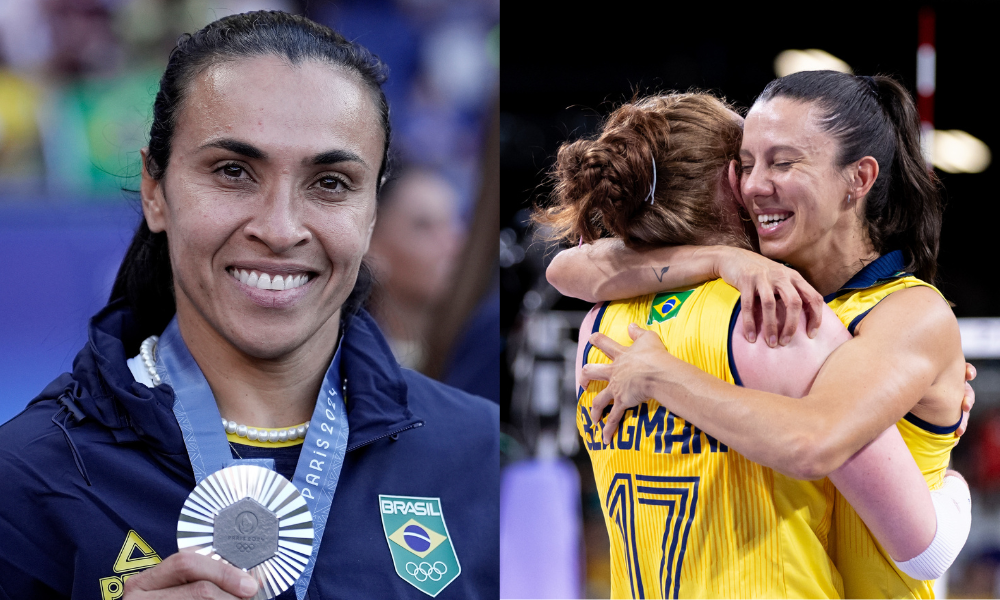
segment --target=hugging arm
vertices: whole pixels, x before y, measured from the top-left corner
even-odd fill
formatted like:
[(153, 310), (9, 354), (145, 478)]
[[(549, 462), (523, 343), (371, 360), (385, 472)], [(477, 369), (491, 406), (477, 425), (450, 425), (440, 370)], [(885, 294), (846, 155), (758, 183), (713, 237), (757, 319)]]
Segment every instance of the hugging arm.
[[(627, 248), (620, 239), (604, 239), (558, 252), (545, 272), (548, 280), (561, 294), (592, 302), (623, 299), (661, 291), (686, 287), (721, 278), (741, 292), (743, 313), (754, 316), (754, 307), (762, 308), (757, 317), (745, 319), (743, 331), (748, 341), (755, 342), (759, 323), (764, 340), (771, 346), (788, 343), (799, 324), (798, 314), (805, 310), (810, 337), (821, 324), (823, 299), (796, 271), (748, 250), (726, 246), (670, 246), (638, 251)], [(788, 318), (780, 321), (777, 316), (777, 297), (788, 307)]]
[(626, 409), (651, 397), (752, 460), (798, 479), (815, 479), (827, 476), (917, 405), (934, 384), (938, 393), (957, 399), (953, 407), (941, 407), (940, 415), (918, 414), (923, 420), (940, 423), (957, 421), (961, 412), (957, 400), (963, 396), (963, 361), (957, 323), (947, 305), (932, 289), (921, 287), (894, 292), (875, 307), (865, 319), (859, 334), (836, 349), (822, 366), (808, 394), (800, 400), (781, 395), (731, 386), (669, 355), (655, 335), (641, 331), (632, 347), (626, 350), (599, 333), (590, 340), (615, 361), (610, 365), (589, 365), (583, 374), (591, 379), (609, 379), (609, 386), (594, 399), (595, 411), (614, 401), (605, 433), (609, 437)]
[(668, 289), (699, 284), (719, 277), (715, 270), (721, 246), (667, 246), (641, 251), (629, 249), (621, 240), (608, 238), (558, 252), (546, 269), (546, 278), (561, 294), (591, 302), (625, 299)]
[[(967, 538), (970, 511), (967, 486), (958, 478), (948, 476), (946, 490), (929, 492), (924, 479), (895, 426), (891, 425), (831, 474), (830, 478), (904, 572), (919, 579), (934, 579), (950, 565)], [(797, 398), (807, 393), (823, 363), (831, 353), (852, 338), (830, 311), (815, 339), (810, 339), (800, 333), (786, 346), (775, 349), (749, 344), (739, 336), (732, 337), (734, 359), (743, 382), (747, 387)], [(649, 332), (641, 332), (636, 343), (659, 344), (659, 339)], [(600, 371), (613, 365), (590, 365), (586, 372)], [(581, 350), (587, 339), (589, 328), (581, 332)], [(594, 413), (598, 413), (604, 406), (596, 406)]]
[[(895, 425), (890, 426), (828, 476), (894, 560), (909, 574), (920, 579), (936, 578), (941, 574), (933, 569), (920, 569), (902, 562), (923, 558), (934, 540), (938, 545), (929, 553), (936, 557), (941, 554), (937, 547), (944, 545), (949, 551), (945, 561), (936, 561), (932, 566), (949, 566), (963, 545), (969, 531), (954, 527), (947, 513), (940, 518), (937, 511), (950, 505), (933, 498), (920, 471)], [(824, 362), (841, 345), (851, 340), (851, 336), (828, 307), (824, 307), (828, 313), (820, 330), (813, 340), (797, 334), (788, 345), (773, 349), (748, 343), (737, 335), (731, 341), (735, 362), (744, 384), (753, 389), (799, 398), (807, 394)], [(943, 521), (948, 527), (939, 527)], [(940, 540), (934, 536), (940, 531)]]
[(947, 471), (942, 488), (930, 492), (897, 428), (892, 426), (828, 476), (903, 572), (918, 580), (937, 579), (949, 568), (965, 544), (971, 527), (971, 499), (968, 485), (957, 472)]

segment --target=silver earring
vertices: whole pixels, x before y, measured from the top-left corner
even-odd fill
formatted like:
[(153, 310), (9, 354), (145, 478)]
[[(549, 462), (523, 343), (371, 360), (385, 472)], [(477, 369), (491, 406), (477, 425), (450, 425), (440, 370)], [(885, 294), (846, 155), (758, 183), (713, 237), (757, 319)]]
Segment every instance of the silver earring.
[(851, 194), (848, 194), (847, 199), (847, 203), (850, 204), (851, 200)]

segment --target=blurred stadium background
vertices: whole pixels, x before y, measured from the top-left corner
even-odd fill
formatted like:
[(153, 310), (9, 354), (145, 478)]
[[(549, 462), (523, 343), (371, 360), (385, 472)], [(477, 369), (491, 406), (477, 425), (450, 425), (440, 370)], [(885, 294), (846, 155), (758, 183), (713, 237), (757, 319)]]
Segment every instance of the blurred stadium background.
[[(391, 68), (386, 90), (391, 106), (394, 166), (419, 171), (436, 182), (428, 194), (410, 185), (397, 185), (393, 206), (413, 203), (413, 210), (400, 212), (394, 234), (415, 245), (413, 255), (441, 242), (428, 233), (445, 231), (462, 252), (448, 251), (449, 266), (430, 302), (426, 298), (419, 310), (448, 317), (433, 330), (414, 333), (437, 359), (418, 366), (462, 387), (497, 400), (499, 343), (497, 324), (499, 309), (496, 258), (498, 165), (496, 135), (499, 56), (499, 0), (378, 0), (374, 1), (274, 0), (0, 0), (0, 258), (7, 281), (0, 289), (0, 423), (12, 417), (53, 378), (67, 369), (86, 339), (86, 320), (105, 304), (119, 263), (140, 218), (138, 190), (139, 150), (148, 141), (152, 104), (168, 56), (178, 37), (229, 14), (272, 8), (305, 15), (332, 27), (379, 55)], [(469, 337), (482, 341), (469, 352)], [(443, 189), (438, 200), (425, 197)], [(486, 273), (470, 279), (469, 270)]]
[(608, 540), (588, 458), (576, 434), (573, 370), (578, 325), (589, 305), (562, 297), (544, 281), (544, 268), (557, 249), (539, 240), (529, 222), (530, 206), (550, 191), (544, 178), (560, 143), (593, 133), (606, 113), (636, 93), (697, 89), (718, 92), (745, 110), (770, 79), (793, 70), (831, 68), (867, 75), (892, 74), (904, 82), (917, 99), (925, 125), (927, 153), (943, 183), (947, 202), (939, 263), (939, 288), (955, 305), (967, 358), (978, 367), (977, 398), (969, 429), (954, 453), (953, 465), (969, 479), (973, 494), (973, 529), (964, 551), (937, 588), (939, 597), (1000, 597), (1000, 305), (989, 265), (997, 237), (998, 207), (990, 151), (1000, 149), (1000, 126), (987, 100), (993, 96), (993, 66), (997, 57), (992, 4), (980, 2), (882, 3), (822, 6), (780, 2), (763, 4), (661, 3), (655, 7), (606, 6), (597, 11), (566, 4), (557, 19), (509, 18), (517, 42), (507, 50), (501, 81), (500, 147), (503, 178), (500, 245), (503, 357), (502, 381), (501, 597), (608, 597), (609, 585)]

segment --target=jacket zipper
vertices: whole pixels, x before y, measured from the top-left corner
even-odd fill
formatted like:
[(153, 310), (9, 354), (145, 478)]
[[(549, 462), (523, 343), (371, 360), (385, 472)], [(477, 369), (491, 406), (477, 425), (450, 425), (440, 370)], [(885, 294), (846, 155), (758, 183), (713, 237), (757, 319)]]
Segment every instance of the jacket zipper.
[(372, 439), (360, 444), (347, 448), (346, 451), (349, 452), (365, 446), (387, 437), (394, 436), (406, 430), (422, 427), (424, 423), (422, 420), (415, 423)]

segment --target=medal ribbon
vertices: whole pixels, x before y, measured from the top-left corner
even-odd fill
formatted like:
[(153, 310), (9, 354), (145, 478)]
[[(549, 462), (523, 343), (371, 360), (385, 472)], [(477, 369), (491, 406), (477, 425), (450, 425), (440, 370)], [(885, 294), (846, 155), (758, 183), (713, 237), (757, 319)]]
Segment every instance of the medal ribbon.
[[(238, 464), (254, 464), (274, 470), (274, 459), (233, 459), (226, 434), (221, 425), (222, 418), (209, 385), (182, 338), (175, 316), (160, 337), (157, 346), (156, 369), (161, 381), (173, 387), (175, 399), (173, 410), (181, 429), (197, 483), (219, 469)], [(295, 584), (296, 595), (299, 600), (304, 599), (316, 561), (345, 456), (349, 430), (345, 404), (342, 396), (340, 369), (341, 345), (337, 349), (324, 378), (292, 481), (304, 499), (312, 514), (314, 538), (310, 560)]]

